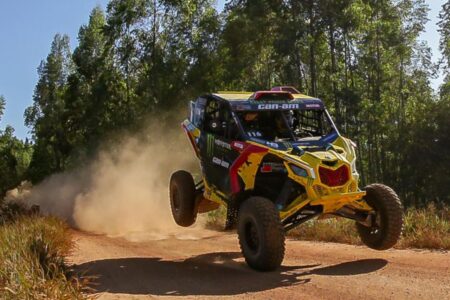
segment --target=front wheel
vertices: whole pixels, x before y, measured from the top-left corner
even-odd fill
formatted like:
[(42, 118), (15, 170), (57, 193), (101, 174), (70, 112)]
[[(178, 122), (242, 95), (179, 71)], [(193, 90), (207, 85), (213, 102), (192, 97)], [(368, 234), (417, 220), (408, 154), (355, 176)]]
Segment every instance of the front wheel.
[(397, 194), (390, 187), (380, 184), (371, 184), (365, 188), (367, 194), (364, 199), (374, 209), (374, 213), (372, 216), (372, 223), (369, 227), (358, 223), (356, 224), (357, 230), (361, 239), (364, 244), (373, 249), (380, 250), (385, 250), (394, 246), (400, 238), (403, 225), (403, 210), (401, 202)]
[(253, 268), (260, 271), (270, 271), (274, 270), (280, 266), (284, 257), (285, 245), (285, 233), (279, 218), (279, 213), (274, 204), (268, 199), (261, 197), (251, 197), (242, 204), (239, 211), (238, 220), (238, 234), (241, 250), (248, 265)]
[(192, 175), (186, 171), (181, 170), (172, 174), (170, 181), (170, 202), (171, 206), (172, 214), (176, 223), (181, 226), (186, 227), (191, 226), (196, 220), (197, 215), (196, 206), (196, 193), (195, 184)]

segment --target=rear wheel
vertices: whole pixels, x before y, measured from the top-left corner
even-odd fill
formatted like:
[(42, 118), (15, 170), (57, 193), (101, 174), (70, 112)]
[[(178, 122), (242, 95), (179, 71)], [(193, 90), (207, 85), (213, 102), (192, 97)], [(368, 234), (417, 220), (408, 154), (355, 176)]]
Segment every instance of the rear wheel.
[(192, 175), (186, 171), (181, 170), (172, 174), (170, 181), (170, 199), (172, 214), (176, 223), (181, 226), (186, 227), (190, 226), (195, 223), (196, 218), (197, 214), (196, 208), (195, 185)]
[(368, 227), (358, 223), (356, 224), (359, 235), (363, 243), (372, 249), (381, 250), (385, 250), (394, 246), (397, 242), (401, 235), (403, 224), (403, 210), (401, 202), (397, 194), (390, 187), (380, 184), (371, 184), (365, 188), (367, 194), (364, 199), (375, 211), (372, 217), (372, 225)]
[(256, 270), (265, 271), (272, 271), (279, 267), (284, 257), (285, 245), (285, 233), (279, 218), (279, 213), (274, 204), (268, 199), (261, 197), (251, 197), (243, 203), (240, 209), (238, 219), (238, 233), (241, 250), (248, 265)]

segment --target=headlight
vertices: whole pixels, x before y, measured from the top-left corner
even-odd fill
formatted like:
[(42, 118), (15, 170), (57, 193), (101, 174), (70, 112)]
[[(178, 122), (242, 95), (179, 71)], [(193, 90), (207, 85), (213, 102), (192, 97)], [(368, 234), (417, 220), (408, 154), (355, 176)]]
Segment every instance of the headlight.
[(304, 177), (308, 177), (308, 172), (304, 169), (298, 166), (294, 165), (290, 165), (291, 170), (298, 176)]

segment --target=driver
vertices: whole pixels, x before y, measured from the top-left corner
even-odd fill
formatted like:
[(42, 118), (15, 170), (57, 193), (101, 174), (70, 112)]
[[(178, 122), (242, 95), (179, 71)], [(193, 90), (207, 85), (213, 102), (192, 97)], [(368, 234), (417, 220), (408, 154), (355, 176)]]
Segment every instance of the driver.
[(249, 112), (244, 115), (244, 119), (249, 130), (259, 130), (259, 122), (258, 113), (256, 112)]
[(245, 124), (249, 133), (251, 136), (260, 137), (262, 134), (261, 135), (260, 130), (259, 117), (258, 112), (247, 112), (244, 114), (244, 118)]
[(249, 112), (247, 113), (246, 113), (244, 117), (245, 121), (249, 124), (253, 123), (258, 120), (258, 113), (256, 112)]

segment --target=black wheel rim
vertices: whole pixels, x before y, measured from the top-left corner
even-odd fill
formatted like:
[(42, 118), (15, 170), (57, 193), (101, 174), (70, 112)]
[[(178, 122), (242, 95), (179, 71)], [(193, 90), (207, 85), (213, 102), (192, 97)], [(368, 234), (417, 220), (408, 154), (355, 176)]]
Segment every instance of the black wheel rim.
[(381, 233), (382, 223), (381, 219), (381, 215), (379, 211), (376, 211), (374, 215), (373, 223), (370, 229), (370, 234), (375, 236), (380, 234)]
[(173, 186), (172, 189), (172, 197), (173, 207), (176, 212), (178, 212), (180, 207), (180, 203), (179, 194), (178, 190), (176, 186)]
[(260, 242), (256, 225), (255, 224), (252, 220), (249, 220), (245, 225), (245, 239), (248, 247), (251, 251), (255, 253), (257, 252), (259, 248)]

